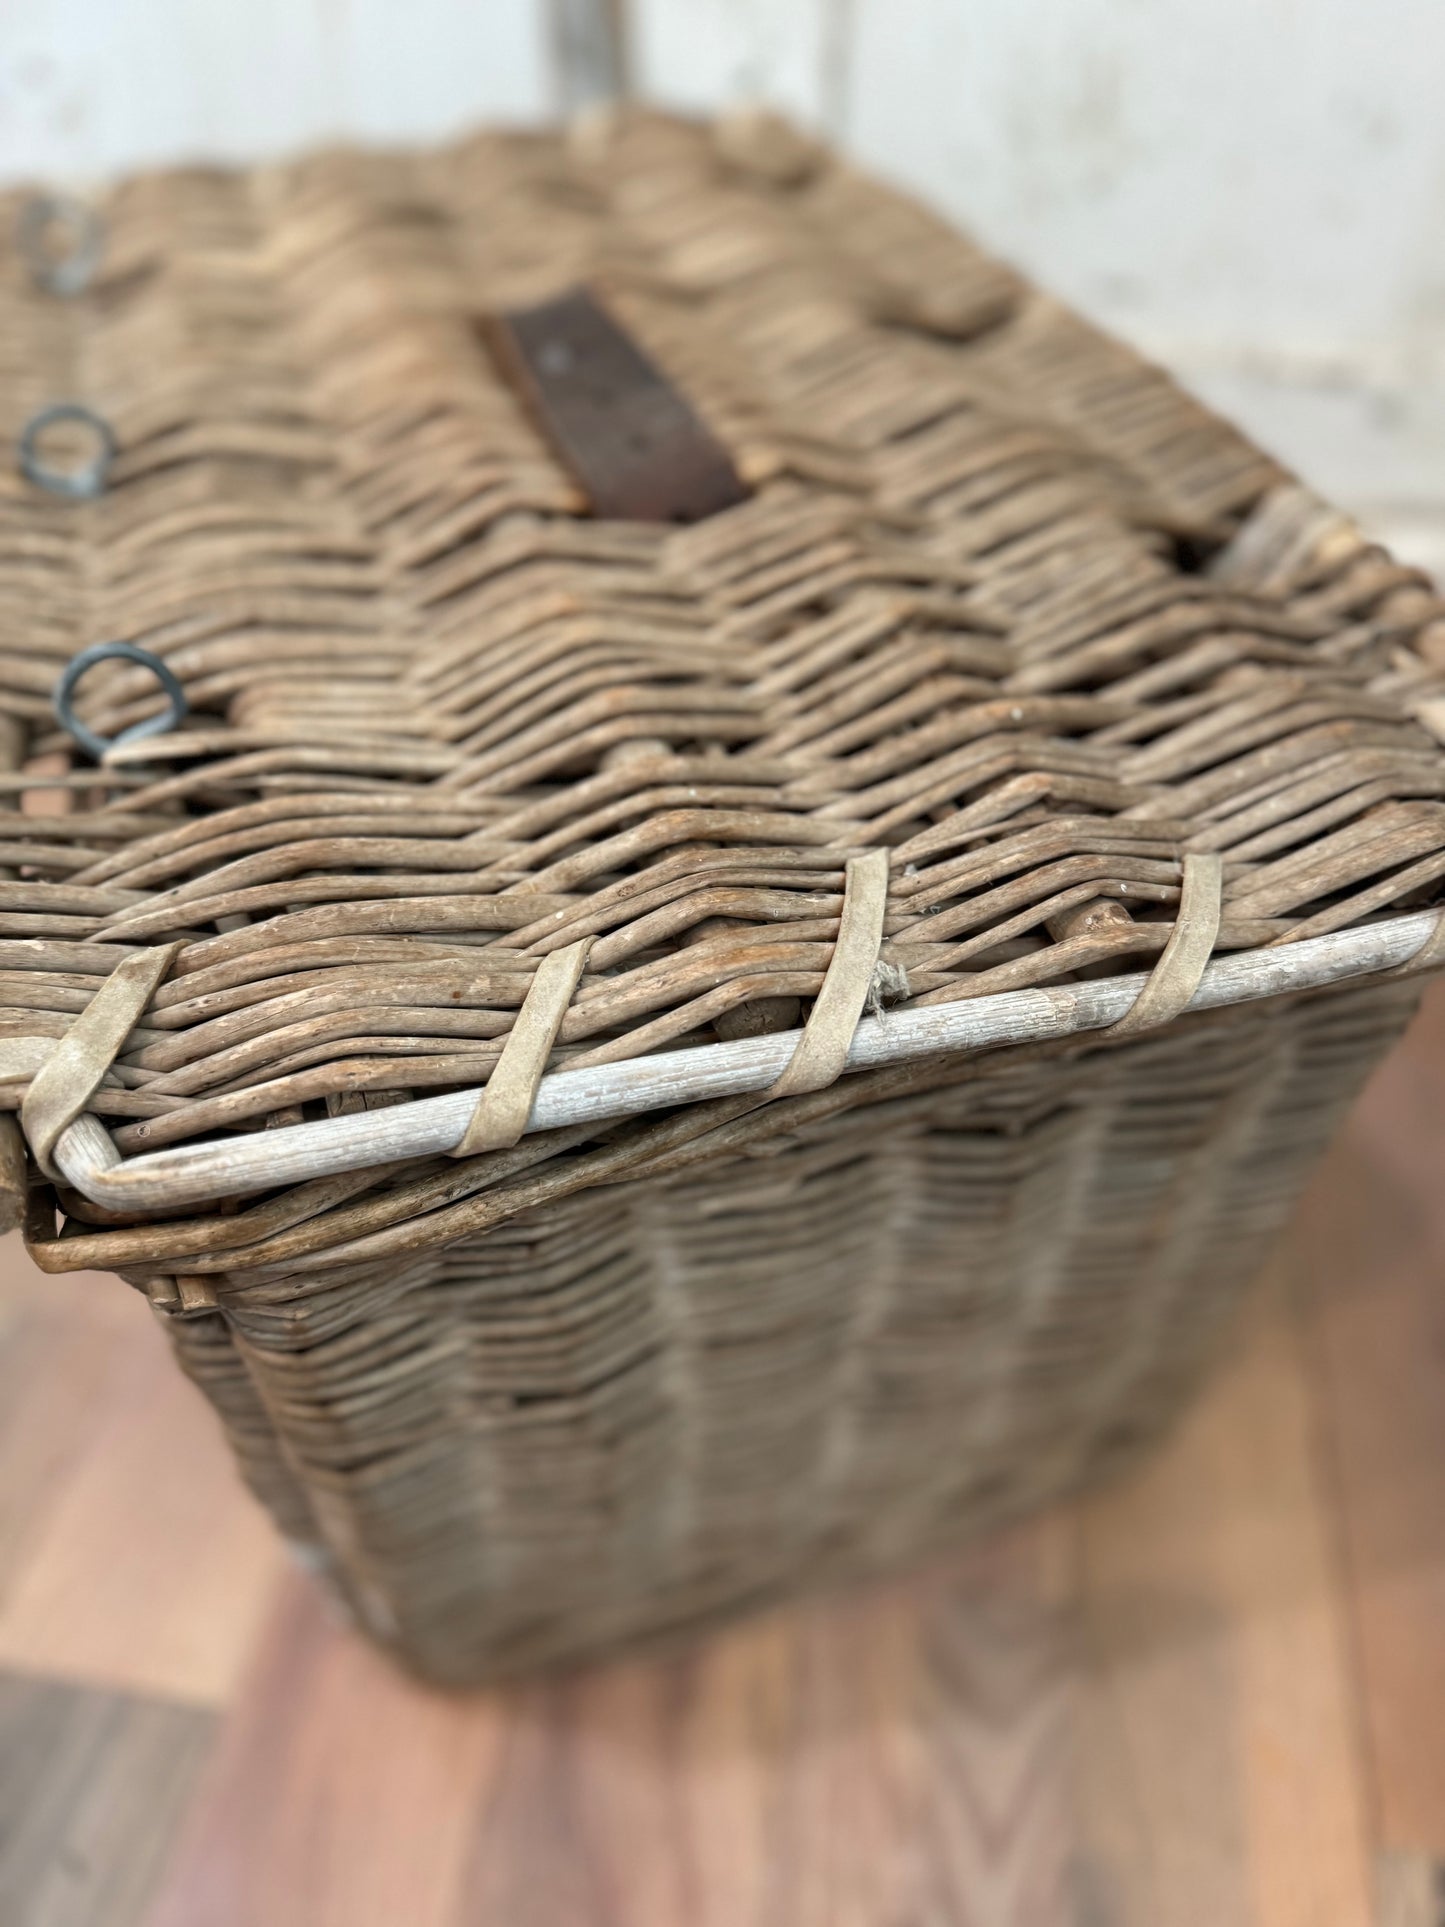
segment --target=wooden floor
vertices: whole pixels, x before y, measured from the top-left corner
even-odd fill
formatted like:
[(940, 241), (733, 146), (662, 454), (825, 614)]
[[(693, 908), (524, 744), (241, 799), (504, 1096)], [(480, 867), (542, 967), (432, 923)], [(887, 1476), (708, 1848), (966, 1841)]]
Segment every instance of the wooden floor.
[(283, 1557), (232, 1476), (206, 1410), (172, 1367), (143, 1302), (111, 1279), (43, 1280), (9, 1247), (0, 1281), (0, 1927), (1108, 1927), (1442, 1927), (1445, 1853), (1445, 985), (1370, 1090), (1272, 1266), (1240, 1351), (1161, 1457), (1126, 1486), (895, 1587), (760, 1618), (684, 1657), (451, 1703), (403, 1682), (349, 1633)]

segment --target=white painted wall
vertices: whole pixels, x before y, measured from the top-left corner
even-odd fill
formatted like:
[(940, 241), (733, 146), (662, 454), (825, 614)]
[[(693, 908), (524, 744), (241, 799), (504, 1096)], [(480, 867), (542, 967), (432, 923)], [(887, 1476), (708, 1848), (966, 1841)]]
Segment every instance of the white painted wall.
[[(646, 93), (692, 108), (764, 96), (826, 129), (879, 170), (923, 192), (1050, 284), (1229, 402), (1337, 492), (1412, 499), (1445, 492), (1437, 432), (1445, 428), (1445, 0), (630, 0), (635, 78)], [(429, 138), (481, 117), (535, 117), (563, 95), (552, 65), (549, 0), (11, 0), (0, 4), (0, 177), (70, 178), (183, 155), (266, 155), (324, 137)]]
[(531, 117), (548, 110), (551, 86), (539, 0), (0, 0), (0, 178), (87, 177), (141, 164), (191, 157), (251, 158), (346, 134), (380, 140), (437, 137), (480, 117)]

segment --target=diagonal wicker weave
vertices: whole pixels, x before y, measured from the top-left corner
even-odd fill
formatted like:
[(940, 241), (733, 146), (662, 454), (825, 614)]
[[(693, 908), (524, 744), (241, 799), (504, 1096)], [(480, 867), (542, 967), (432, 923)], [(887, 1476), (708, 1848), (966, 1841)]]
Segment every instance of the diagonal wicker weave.
[[(1402, 974), (1180, 1018), (1208, 950), (1266, 954), (1435, 904), (1445, 875), (1445, 764), (1435, 737), (1445, 613), (1430, 589), (1156, 372), (926, 215), (767, 119), (700, 127), (632, 113), (557, 135), (484, 136), (427, 156), (330, 153), (274, 170), (151, 174), (113, 190), (99, 274), (67, 301), (8, 259), (0, 289), (0, 395), (11, 435), (57, 398), (96, 409), (117, 443), (106, 490), (87, 502), (0, 477), (1, 1102), (18, 1110), (51, 1180), (31, 1184), (30, 1247), (46, 1269), (108, 1266), (146, 1290), (284, 1532), (317, 1555), (364, 1623), (416, 1668), (455, 1682), (691, 1622), (813, 1578), (876, 1568), (1122, 1462), (1177, 1408), (1343, 1106), (1408, 1016), (1437, 940)], [(586, 284), (729, 453), (747, 499), (689, 526), (599, 519), (488, 343), (492, 318)], [(95, 1118), (128, 1157), (482, 1087), (527, 1027), (469, 1156), (405, 1155), (208, 1203), (160, 1192), (145, 1212), (103, 1206)], [(860, 1005), (917, 1012), (1037, 987), (1051, 993), (1158, 964), (1133, 1028), (837, 1074)], [(641, 1118), (521, 1133), (546, 1058), (569, 1071), (797, 1029), (825, 1071)], [(186, 689), (189, 723), (84, 771), (51, 716), (51, 688), (77, 649), (114, 635), (162, 657)], [(145, 669), (111, 662), (85, 679), (81, 715), (110, 736), (155, 708)], [(881, 949), (861, 904), (887, 852)], [(539, 962), (566, 952), (552, 1011), (538, 1013)], [(1183, 858), (1213, 905), (1179, 916)], [(78, 1100), (35, 1120), (79, 1062)]]

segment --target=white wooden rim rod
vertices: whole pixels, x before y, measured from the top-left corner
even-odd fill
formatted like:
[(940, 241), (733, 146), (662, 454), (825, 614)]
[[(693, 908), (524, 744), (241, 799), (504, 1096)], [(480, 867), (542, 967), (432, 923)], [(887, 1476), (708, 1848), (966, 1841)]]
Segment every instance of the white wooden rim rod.
[[(122, 1158), (96, 1117), (83, 1115), (60, 1136), (52, 1156), (66, 1180), (91, 1201), (111, 1209), (142, 1210), (182, 1206), (449, 1151), (460, 1141), (478, 1099), (473, 1089), (364, 1112)], [(857, 1027), (846, 1063), (850, 1072), (929, 1057), (1053, 1040), (1108, 1026), (1127, 1012), (1147, 980), (1147, 972), (1113, 978), (1005, 993), (868, 1017)], [(787, 1065), (801, 1032), (795, 1030), (583, 1069), (555, 1071), (542, 1078), (526, 1129), (530, 1132), (622, 1119), (655, 1110), (767, 1089)], [(1406, 965), (1424, 946), (1441, 912), (1429, 910), (1286, 945), (1215, 958), (1187, 1008), (1196, 1012), (1320, 987)]]

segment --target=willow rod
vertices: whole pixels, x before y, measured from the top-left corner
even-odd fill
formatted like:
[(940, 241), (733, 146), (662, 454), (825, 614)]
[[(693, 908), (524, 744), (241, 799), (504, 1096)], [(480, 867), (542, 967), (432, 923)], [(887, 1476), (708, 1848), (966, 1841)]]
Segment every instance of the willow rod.
[[(92, 1202), (116, 1210), (178, 1207), (455, 1149), (472, 1115), (479, 1092), (471, 1089), (378, 1110), (296, 1124), (260, 1134), (166, 1149), (123, 1160), (98, 1119), (84, 1115), (61, 1135), (53, 1155), (66, 1180)], [(1047, 1041), (1106, 1027), (1125, 1015), (1148, 979), (1145, 972), (1110, 979), (1017, 991), (867, 1018), (858, 1025), (846, 1062), (850, 1072), (926, 1057)], [(601, 1123), (717, 1097), (765, 1091), (788, 1064), (801, 1032), (796, 1030), (579, 1070), (560, 1070), (542, 1078), (526, 1129), (530, 1133), (583, 1123)], [(1188, 1009), (1196, 1012), (1312, 989), (1405, 966), (1423, 949), (1442, 913), (1430, 910), (1281, 946), (1220, 957), (1210, 963)]]

